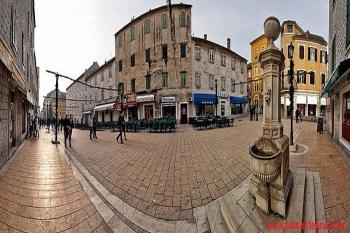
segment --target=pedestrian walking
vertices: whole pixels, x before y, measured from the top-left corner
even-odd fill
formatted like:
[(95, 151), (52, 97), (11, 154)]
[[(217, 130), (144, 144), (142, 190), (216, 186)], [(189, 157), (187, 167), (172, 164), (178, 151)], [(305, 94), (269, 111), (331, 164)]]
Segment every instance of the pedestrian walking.
[(34, 133), (34, 137), (39, 137), (39, 119), (37, 115), (36, 115), (34, 119), (33, 125)]
[(31, 114), (30, 113), (28, 118), (29, 126), (29, 137), (32, 137), (33, 133), (33, 118)]
[(68, 114), (66, 114), (64, 119), (63, 120), (64, 139), (64, 143), (66, 148), (67, 146), (67, 138), (69, 141), (69, 146), (71, 146), (71, 142), (69, 138), (70, 130), (70, 121), (68, 117)]
[[(123, 136), (122, 134), (124, 130), (124, 124), (125, 120), (124, 118), (124, 114), (125, 113), (121, 112), (118, 118), (118, 123), (117, 121), (119, 132), (119, 133), (116, 139), (117, 139), (117, 142), (119, 142), (119, 137), (121, 140), (121, 144), (125, 144), (123, 142)], [(124, 134), (125, 136), (125, 131)]]
[(93, 118), (92, 114), (91, 114), (88, 119), (88, 124), (90, 133), (89, 137), (90, 135), (90, 140), (92, 140), (93, 130)]
[(300, 122), (299, 121), (299, 117), (300, 113), (298, 109), (296, 109), (295, 112), (296, 119), (296, 123)]
[(255, 109), (255, 120), (258, 121), (258, 117), (259, 113), (258, 106), (256, 106)]
[(96, 130), (97, 132), (97, 115), (95, 115), (93, 119), (93, 138), (97, 139)]
[(250, 121), (253, 121), (253, 117), (254, 113), (253, 110), (253, 106), (250, 106)]

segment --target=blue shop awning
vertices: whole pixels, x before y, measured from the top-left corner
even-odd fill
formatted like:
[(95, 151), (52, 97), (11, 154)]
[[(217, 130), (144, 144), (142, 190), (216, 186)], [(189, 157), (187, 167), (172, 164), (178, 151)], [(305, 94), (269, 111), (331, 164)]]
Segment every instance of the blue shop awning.
[(215, 94), (199, 93), (194, 93), (193, 96), (194, 103), (197, 105), (200, 104), (214, 104), (218, 101), (216, 101), (216, 96)]
[(242, 97), (230, 96), (230, 103), (233, 104), (247, 104), (248, 102), (248, 100), (244, 97)]

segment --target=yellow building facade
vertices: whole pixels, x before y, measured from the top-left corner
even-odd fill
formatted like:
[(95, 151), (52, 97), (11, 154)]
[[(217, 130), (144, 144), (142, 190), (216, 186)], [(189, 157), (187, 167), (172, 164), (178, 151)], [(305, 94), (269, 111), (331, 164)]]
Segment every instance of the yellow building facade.
[(290, 114), (289, 111), (290, 106), (289, 91), (289, 76), (290, 61), (288, 58), (288, 46), (292, 43), (294, 47), (293, 59), (294, 61), (294, 84), (295, 89), (294, 100), (294, 116), (296, 108), (306, 117), (314, 117), (324, 114), (325, 110), (326, 100), (320, 97), (320, 92), (325, 83), (327, 75), (327, 43), (323, 37), (313, 34), (308, 31), (305, 32), (295, 21), (289, 21), (291, 20), (283, 22), (281, 29), (281, 49), (285, 57), (285, 68), (282, 74), (282, 94), (281, 101), (282, 115), (285, 117)]
[(250, 43), (251, 51), (251, 79), (252, 81), (250, 85), (251, 97), (250, 101), (251, 106), (256, 106), (262, 113), (263, 99), (262, 93), (263, 91), (263, 82), (262, 77), (263, 71), (260, 65), (259, 61), (259, 57), (260, 53), (266, 49), (269, 43), (268, 39), (264, 36), (266, 35), (261, 35), (261, 36), (257, 38)]

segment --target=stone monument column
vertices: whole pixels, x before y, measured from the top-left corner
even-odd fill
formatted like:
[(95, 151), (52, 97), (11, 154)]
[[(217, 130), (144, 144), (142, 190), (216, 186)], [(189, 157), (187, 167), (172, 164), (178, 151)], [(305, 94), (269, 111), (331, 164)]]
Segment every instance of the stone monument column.
[(263, 97), (263, 112), (262, 135), (250, 149), (250, 160), (251, 168), (254, 174), (251, 180), (250, 192), (255, 198), (257, 206), (267, 215), (271, 211), (282, 216), (286, 216), (286, 210), (288, 197), (291, 189), (293, 178), (292, 174), (289, 169), (289, 138), (283, 134), (283, 126), (281, 122), (281, 83), (280, 81), (281, 77), (280, 73), (284, 68), (284, 55), (273, 43), (278, 37), (280, 33), (280, 24), (277, 18), (270, 17), (265, 20), (264, 26), (265, 36), (269, 39), (270, 43), (267, 49), (260, 54), (259, 61), (263, 70), (263, 80), (264, 84)]

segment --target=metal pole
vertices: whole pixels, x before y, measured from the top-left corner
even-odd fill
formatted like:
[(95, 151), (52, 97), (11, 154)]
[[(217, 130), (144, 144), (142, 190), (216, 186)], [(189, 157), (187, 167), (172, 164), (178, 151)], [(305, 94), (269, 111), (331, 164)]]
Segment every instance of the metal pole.
[(54, 75), (56, 76), (56, 100), (55, 107), (56, 105), (55, 114), (55, 141), (52, 141), (53, 144), (57, 144), (61, 143), (57, 140), (57, 128), (58, 124), (57, 126), (58, 120), (58, 82), (59, 76), (58, 74)]
[(215, 101), (216, 109), (216, 118), (218, 115), (218, 108), (217, 110), (218, 106), (218, 98), (217, 91), (218, 93), (217, 86), (217, 79), (215, 79), (215, 89), (216, 97)]
[(290, 59), (290, 81), (290, 102), (291, 120), (290, 138), (290, 145), (294, 145), (293, 134), (293, 122), (294, 104), (294, 88), (293, 83), (294, 67), (294, 63), (292, 59)]

